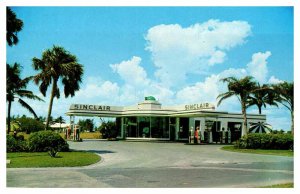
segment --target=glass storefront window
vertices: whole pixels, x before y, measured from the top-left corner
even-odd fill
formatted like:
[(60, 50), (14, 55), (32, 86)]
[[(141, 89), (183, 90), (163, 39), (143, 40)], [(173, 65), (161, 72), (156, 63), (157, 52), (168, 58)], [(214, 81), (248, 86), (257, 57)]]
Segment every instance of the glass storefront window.
[(148, 117), (138, 117), (138, 137), (147, 138), (151, 137), (150, 136), (150, 118)]
[(121, 125), (122, 125), (121, 121), (121, 117), (117, 117), (116, 120), (116, 127), (118, 131), (118, 137), (122, 137), (121, 130)]
[(137, 134), (137, 118), (135, 117), (125, 117), (124, 120), (125, 136), (128, 137), (138, 137)]
[[(169, 129), (169, 122), (172, 122), (171, 120), (169, 121), (169, 117), (125, 117), (124, 120), (125, 137), (130, 137), (137, 138), (135, 137), (142, 138), (170, 138)], [(174, 117), (173, 122), (176, 123), (176, 117), (175, 119)]]
[(169, 121), (168, 117), (151, 117), (151, 137), (154, 138), (169, 138)]

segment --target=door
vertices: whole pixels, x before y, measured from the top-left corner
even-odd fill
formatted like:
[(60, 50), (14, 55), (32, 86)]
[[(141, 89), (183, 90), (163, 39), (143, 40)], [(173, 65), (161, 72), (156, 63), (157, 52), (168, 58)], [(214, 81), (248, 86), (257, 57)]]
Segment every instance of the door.
[(126, 128), (126, 136), (129, 137), (138, 137), (137, 130), (137, 125), (135, 124), (128, 124)]

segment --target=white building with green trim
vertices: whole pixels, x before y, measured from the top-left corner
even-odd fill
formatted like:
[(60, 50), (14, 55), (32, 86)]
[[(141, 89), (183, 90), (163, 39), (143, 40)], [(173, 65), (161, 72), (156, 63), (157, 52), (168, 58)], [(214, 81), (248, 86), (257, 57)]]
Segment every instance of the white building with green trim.
[[(209, 103), (201, 103), (172, 106), (162, 106), (154, 97), (150, 96), (143, 101), (134, 106), (128, 106), (128, 107), (104, 105), (78, 104), (72, 104), (66, 115), (70, 116), (70, 120), (71, 126), (74, 125), (75, 117), (79, 116), (92, 117), (105, 117), (116, 118), (116, 124), (119, 139), (133, 139), (156, 140), (187, 141), (190, 134), (198, 127), (200, 128), (200, 135), (202, 142), (212, 143), (214, 142), (229, 143), (236, 140), (241, 137), (241, 132), (243, 121), (243, 115), (238, 113), (231, 113), (224, 111), (216, 111), (214, 105)], [(247, 114), (247, 126), (251, 123), (266, 122), (266, 116), (257, 114)]]

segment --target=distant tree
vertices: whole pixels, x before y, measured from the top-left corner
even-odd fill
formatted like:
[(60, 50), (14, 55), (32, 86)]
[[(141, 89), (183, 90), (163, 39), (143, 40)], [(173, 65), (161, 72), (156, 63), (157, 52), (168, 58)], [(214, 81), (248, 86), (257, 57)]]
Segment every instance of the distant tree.
[(250, 95), (255, 89), (255, 82), (253, 81), (253, 77), (249, 76), (240, 79), (238, 79), (234, 77), (230, 77), (222, 79), (220, 81), (228, 83), (227, 84), (228, 91), (219, 95), (218, 95), (217, 99), (219, 99), (217, 106), (218, 105), (219, 106), (223, 100), (230, 98), (228, 97), (237, 96), (241, 104), (242, 111), (243, 117), (243, 121), (242, 136), (247, 134), (248, 133), (247, 122), (246, 110), (247, 106), (247, 102)]
[(57, 100), (60, 96), (60, 91), (58, 86), (58, 82), (60, 79), (64, 89), (64, 93), (66, 98), (69, 96), (73, 97), (76, 94), (74, 93), (80, 89), (79, 85), (82, 80), (83, 70), (83, 66), (78, 63), (76, 56), (71, 54), (62, 47), (57, 46), (53, 46), (53, 49), (48, 49), (42, 53), (42, 59), (33, 58), (33, 66), (35, 70), (40, 71), (37, 75), (34, 76), (34, 81), (39, 87), (41, 93), (45, 96), (48, 88), (51, 84), (52, 90), (51, 88), (50, 100), (47, 117), (46, 124), (46, 129), (48, 129), (49, 125), (50, 118), (52, 110), (53, 101), (56, 96)]
[(23, 22), (22, 20), (17, 18), (16, 14), (12, 11), (10, 7), (7, 7), (6, 9), (7, 19), (6, 23), (7, 27), (6, 34), (6, 39), (9, 46), (12, 46), (17, 44), (19, 40), (17, 34), (18, 32), (22, 30), (23, 26)]
[(61, 128), (61, 124), (64, 123), (65, 123), (65, 121), (62, 116), (57, 117), (54, 121), (55, 121), (55, 122), (60, 124), (60, 130)]
[(31, 134), (29, 133), (34, 132), (44, 130), (45, 126), (42, 122), (36, 119), (35, 119), (28, 117), (22, 117), (15, 120), (20, 124), (20, 128), (19, 131), (24, 132), (26, 132), (27, 134)]
[(273, 88), (278, 95), (277, 102), (281, 103), (284, 106), (290, 111), (291, 117), (291, 133), (294, 134), (294, 83), (292, 82), (290, 83), (285, 81), (285, 82), (280, 83), (272, 85)]
[(46, 122), (46, 117), (40, 116), (36, 119), (42, 122)]
[(9, 133), (11, 128), (10, 125), (11, 117), (10, 119), (11, 111), (11, 106), (15, 99), (19, 99), (18, 100), (22, 107), (26, 108), (29, 112), (33, 114), (36, 119), (38, 117), (30, 105), (25, 102), (22, 98), (34, 99), (35, 100), (43, 101), (42, 99), (35, 95), (34, 95), (32, 91), (26, 90), (27, 85), (28, 83), (32, 78), (33, 77), (28, 77), (24, 79), (20, 78), (21, 67), (19, 64), (15, 63), (15, 64), (11, 66), (11, 65), (7, 64), (7, 69), (6, 90), (6, 99), (8, 103), (7, 128), (8, 128), (7, 133)]
[(79, 120), (78, 123), (79, 127), (80, 125), (81, 131), (87, 131), (92, 132), (94, 128), (94, 126), (93, 119), (82, 119), (84, 120)]
[(263, 113), (262, 112), (262, 107), (265, 107), (265, 109), (267, 105), (271, 105), (279, 107), (278, 106), (278, 104), (276, 102), (277, 96), (275, 92), (269, 85), (265, 84), (262, 85), (262, 86), (257, 82), (255, 87), (256, 87), (252, 92), (252, 93), (249, 97), (247, 103), (247, 107), (249, 107), (255, 105), (258, 107), (259, 114)]

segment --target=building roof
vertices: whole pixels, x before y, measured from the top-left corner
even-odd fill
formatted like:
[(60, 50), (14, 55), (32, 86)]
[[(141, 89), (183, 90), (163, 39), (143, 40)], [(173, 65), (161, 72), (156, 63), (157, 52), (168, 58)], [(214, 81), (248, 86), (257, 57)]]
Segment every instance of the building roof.
[[(233, 113), (229, 113), (226, 111), (216, 111), (215, 106), (211, 103), (198, 103), (182, 105), (173, 106), (169, 106), (163, 107), (153, 96), (147, 96), (144, 101), (137, 104), (133, 106), (114, 106), (102, 105), (80, 104), (72, 104), (69, 110), (65, 115), (84, 116), (111, 117), (139, 116), (158, 116), (181, 117), (196, 117), (203, 116), (207, 117), (238, 118), (242, 118), (242, 114)], [(266, 119), (266, 115), (248, 114), (247, 115), (248, 118), (261, 119)]]

